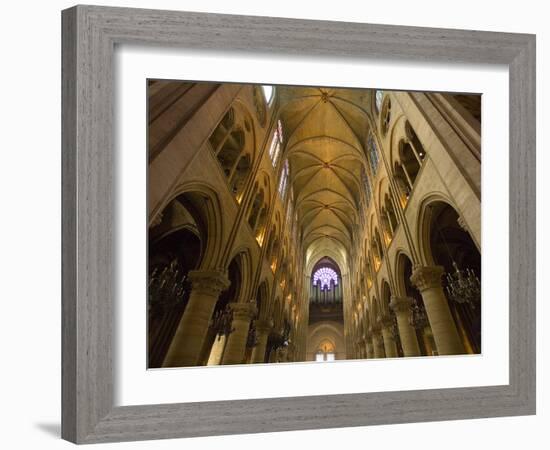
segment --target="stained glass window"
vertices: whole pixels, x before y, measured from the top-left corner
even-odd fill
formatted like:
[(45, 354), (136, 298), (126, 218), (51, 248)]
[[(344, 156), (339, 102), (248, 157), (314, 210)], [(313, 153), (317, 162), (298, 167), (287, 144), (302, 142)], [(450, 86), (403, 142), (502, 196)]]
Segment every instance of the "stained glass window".
[(283, 141), (283, 132), (281, 120), (277, 120), (277, 127), (274, 132), (272, 141), (270, 146), (269, 153), (270, 158), (272, 162), (273, 167), (276, 167), (277, 165), (280, 154)]
[(330, 289), (331, 284), (330, 283), (332, 280), (334, 283), (334, 285), (338, 284), (338, 276), (336, 272), (332, 268), (328, 267), (321, 267), (314, 273), (313, 282), (315, 285), (320, 281), (321, 285), (321, 289)]
[(285, 160), (284, 163), (281, 173), (281, 174), (278, 191), (279, 190), (280, 198), (284, 198), (285, 196), (287, 186), (289, 171), (289, 165), (288, 160)]
[(384, 91), (380, 90), (376, 90), (375, 95), (375, 104), (377, 112), (380, 113), (382, 106), (383, 99), (384, 95)]
[(369, 135), (369, 137), (367, 143), (367, 147), (369, 156), (369, 160), (373, 175), (376, 174), (379, 162), (379, 158), (378, 151), (376, 145), (376, 144), (372, 135)]

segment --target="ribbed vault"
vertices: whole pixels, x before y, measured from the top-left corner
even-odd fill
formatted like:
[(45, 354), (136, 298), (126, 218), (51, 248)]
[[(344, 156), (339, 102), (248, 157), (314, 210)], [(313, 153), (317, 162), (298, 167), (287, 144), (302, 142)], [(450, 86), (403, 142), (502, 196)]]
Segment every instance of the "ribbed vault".
[(343, 272), (347, 273), (354, 227), (357, 223), (361, 190), (361, 167), (366, 163), (364, 148), (368, 132), (367, 119), (367, 108), (370, 92), (365, 90), (306, 87), (279, 87), (281, 114), (287, 137), (285, 155), (289, 160), (291, 168), (291, 182), (293, 187), (299, 224), (302, 230), (307, 270), (320, 258), (327, 255), (335, 260)]

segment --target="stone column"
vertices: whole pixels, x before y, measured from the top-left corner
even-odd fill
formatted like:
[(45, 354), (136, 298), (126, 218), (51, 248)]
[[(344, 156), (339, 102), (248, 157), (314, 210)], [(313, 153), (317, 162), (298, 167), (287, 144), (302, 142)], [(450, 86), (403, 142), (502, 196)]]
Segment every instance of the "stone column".
[(219, 365), (221, 362), (225, 346), (226, 340), (226, 335), (220, 335), (222, 336), (216, 335), (208, 360), (207, 364), (208, 366), (213, 365)]
[(205, 338), (207, 334), (209, 323), (219, 296), (221, 292), (229, 287), (230, 283), (225, 274), (219, 271), (197, 271), (189, 271), (189, 279), (191, 283), (191, 290), (189, 300), (164, 360), (163, 367), (180, 367), (197, 365)]
[(244, 358), (250, 322), (256, 313), (256, 307), (254, 302), (249, 302), (245, 303), (234, 303), (230, 304), (233, 313), (232, 326), (232, 332), (228, 337), (222, 361), (223, 365), (232, 364), (242, 364)]
[(405, 357), (420, 356), (420, 350), (416, 334), (414, 327), (410, 324), (409, 320), (411, 312), (411, 307), (413, 303), (413, 299), (410, 297), (392, 297), (391, 299), (390, 306), (396, 315), (399, 333), (404, 354)]
[(397, 346), (393, 334), (392, 330), (393, 324), (393, 320), (389, 317), (384, 317), (380, 322), (381, 329), (385, 351), (386, 357), (389, 358), (394, 358), (398, 356), (397, 350)]
[(264, 363), (265, 359), (266, 347), (269, 334), (273, 326), (272, 320), (257, 320), (255, 324), (257, 336), (257, 345), (253, 348), (251, 363)]
[(376, 327), (371, 330), (373, 345), (374, 354), (374, 358), (384, 358), (385, 356), (384, 342), (381, 333), (380, 329)]
[(442, 287), (441, 280), (443, 273), (443, 267), (439, 266), (416, 266), (411, 277), (411, 282), (418, 288), (421, 293), (430, 325), (432, 330), (439, 355), (444, 355), (463, 354), (465, 351), (456, 327), (446, 298)]

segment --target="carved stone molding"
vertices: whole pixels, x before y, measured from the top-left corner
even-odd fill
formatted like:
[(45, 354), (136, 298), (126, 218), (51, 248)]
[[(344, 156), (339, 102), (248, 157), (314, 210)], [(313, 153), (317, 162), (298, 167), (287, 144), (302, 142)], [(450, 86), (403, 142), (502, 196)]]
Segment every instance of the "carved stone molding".
[(413, 299), (410, 297), (397, 297), (393, 296), (392, 295), (391, 300), (389, 305), (392, 310), (397, 313), (400, 312), (409, 312), (413, 304)]
[(463, 217), (461, 216), (460, 215), (457, 219), (457, 222), (460, 227), (465, 231), (469, 233), (468, 227)]
[(257, 320), (256, 319), (255, 324), (256, 329), (259, 334), (264, 334), (268, 335), (271, 331), (273, 327), (273, 323), (272, 320)]
[(233, 320), (237, 320), (250, 321), (257, 313), (257, 309), (255, 304), (251, 302), (245, 303), (230, 303), (230, 307), (233, 313)]
[(155, 216), (151, 224), (151, 228), (153, 228), (161, 224), (163, 219), (163, 213), (161, 212)]
[(410, 279), (411, 281), (421, 292), (427, 289), (441, 287), (441, 278), (444, 272), (443, 266), (416, 266)]
[(230, 286), (230, 282), (225, 273), (225, 272), (213, 270), (209, 271), (194, 270), (189, 272), (189, 279), (191, 282), (192, 290), (203, 294), (216, 297)]
[(379, 325), (382, 329), (391, 327), (392, 325), (393, 327), (394, 322), (393, 318), (389, 315), (387, 314), (383, 316), (380, 316), (378, 320)]
[(378, 335), (380, 335), (381, 331), (381, 329), (379, 323), (374, 323), (376, 324), (371, 324), (368, 331), (371, 336)]

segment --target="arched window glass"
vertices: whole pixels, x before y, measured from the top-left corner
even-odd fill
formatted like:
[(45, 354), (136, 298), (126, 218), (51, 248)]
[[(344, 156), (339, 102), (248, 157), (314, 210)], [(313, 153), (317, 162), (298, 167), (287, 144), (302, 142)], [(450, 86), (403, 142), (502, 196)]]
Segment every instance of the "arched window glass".
[(378, 113), (380, 113), (382, 106), (384, 94), (384, 91), (382, 90), (376, 90), (375, 93), (375, 104), (377, 112)]
[(331, 281), (333, 281), (334, 285), (338, 285), (338, 276), (336, 272), (332, 268), (328, 267), (321, 267), (314, 273), (313, 282), (315, 285), (320, 281), (321, 285), (321, 289), (330, 289), (331, 285)]
[(373, 175), (376, 174), (379, 162), (379, 159), (378, 150), (372, 134), (370, 134), (367, 143), (368, 157), (371, 168)]
[(279, 121), (278, 119), (277, 124), (278, 137), (281, 144), (283, 143), (283, 132), (282, 123), (280, 119)]
[(283, 141), (283, 132), (281, 120), (277, 120), (277, 127), (274, 132), (272, 141), (270, 146), (269, 153), (270, 158), (272, 162), (273, 167), (276, 167), (277, 165), (280, 154)]
[(285, 196), (287, 186), (289, 171), (289, 165), (288, 160), (285, 160), (284, 163), (281, 173), (278, 190), (279, 190), (279, 194), (282, 200)]
[(268, 103), (271, 101), (273, 94), (274, 91), (273, 86), (269, 85), (262, 85), (262, 89), (264, 96), (266, 102)]

